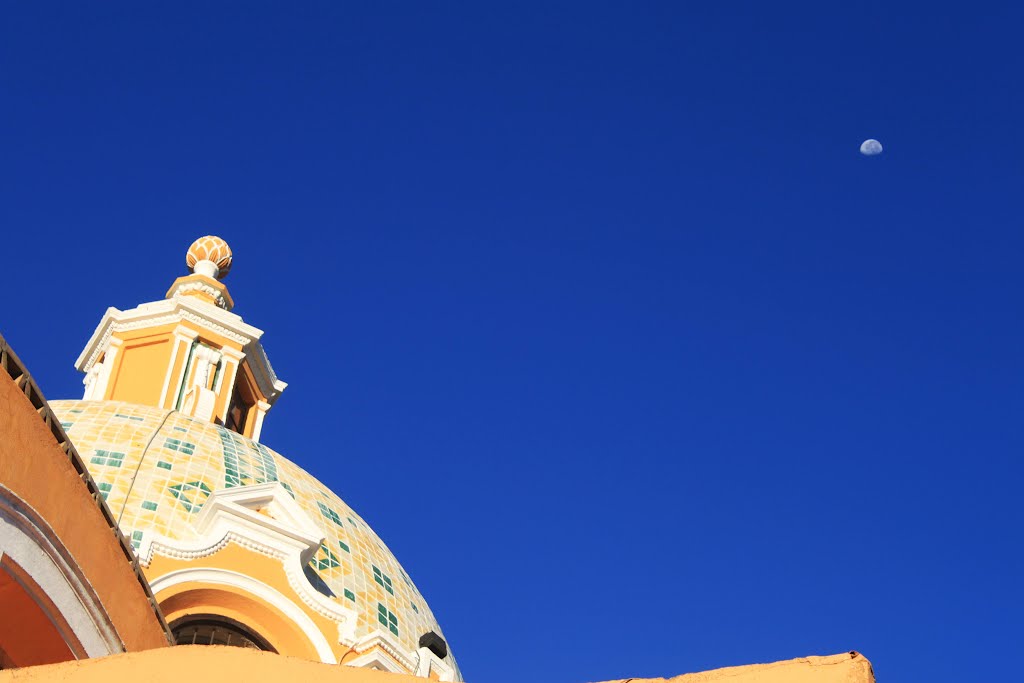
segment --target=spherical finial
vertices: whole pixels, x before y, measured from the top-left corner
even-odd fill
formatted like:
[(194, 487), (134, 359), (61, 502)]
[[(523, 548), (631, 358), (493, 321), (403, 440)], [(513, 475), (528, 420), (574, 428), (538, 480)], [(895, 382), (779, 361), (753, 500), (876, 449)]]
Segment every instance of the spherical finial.
[(226, 242), (220, 237), (208, 235), (194, 241), (189, 248), (186, 255), (186, 263), (193, 272), (222, 280), (228, 273), (232, 264), (232, 251)]

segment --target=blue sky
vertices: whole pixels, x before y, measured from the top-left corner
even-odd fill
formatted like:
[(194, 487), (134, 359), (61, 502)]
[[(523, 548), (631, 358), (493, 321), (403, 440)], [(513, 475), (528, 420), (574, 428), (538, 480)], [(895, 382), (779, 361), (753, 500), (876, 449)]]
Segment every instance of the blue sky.
[[(471, 682), (582, 681), (648, 676), (858, 649), (884, 681), (1010, 680), (1022, 627), (1020, 476), (1022, 445), (1021, 190), (1024, 150), (1019, 30), (1024, 12), (1012, 3), (514, 3), (225, 3), (6, 5), (0, 17), (0, 212), (5, 258), (3, 331), (51, 398), (81, 395), (73, 362), (107, 306), (126, 308), (161, 297), (183, 267), (184, 250), (201, 233), (223, 235), (237, 254), (228, 282), (241, 316), (266, 330), (265, 345), (288, 390), (268, 418), (263, 440), (321, 478), (374, 525), (424, 591)], [(886, 146), (877, 158), (857, 152), (869, 136)]]

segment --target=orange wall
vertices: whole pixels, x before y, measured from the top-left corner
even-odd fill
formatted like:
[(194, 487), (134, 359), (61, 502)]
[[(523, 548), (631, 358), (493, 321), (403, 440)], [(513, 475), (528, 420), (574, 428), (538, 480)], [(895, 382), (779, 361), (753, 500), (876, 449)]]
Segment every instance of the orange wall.
[(130, 341), (124, 343), (118, 354), (120, 361), (110, 384), (112, 388), (112, 399), (153, 406), (159, 405), (160, 394), (170, 360), (172, 346), (171, 339), (167, 334)]
[(46, 521), (53, 536), (65, 546), (88, 579), (107, 612), (120, 637), (129, 651), (167, 646), (165, 634), (114, 534), (68, 458), (58, 446), (52, 434), (23, 392), (5, 372), (0, 373), (0, 482), (27, 503)]
[(27, 666), (60, 662), (75, 659), (77, 654), (66, 644), (61, 633), (28, 592), (5, 571), (0, 571), (0, 611), (4, 616), (0, 621), (0, 642), (3, 646), (9, 666)]
[[(320, 683), (423, 683), (426, 679), (344, 666), (321, 664), (248, 649), (220, 646), (180, 646), (173, 648), (37, 667), (10, 672), (0, 671), (0, 683), (45, 683), (70, 680), (79, 683), (109, 683), (113, 681), (145, 680), (149, 683), (180, 683), (183, 678), (195, 683), (247, 680), (262, 681), (316, 681)], [(875, 683), (870, 664), (863, 656), (844, 653), (828, 657), (811, 657), (767, 664), (737, 667), (680, 676), (669, 680), (675, 683), (850, 683)], [(633, 683), (653, 683), (667, 679), (627, 679)], [(542, 671), (537, 678), (545, 678)]]

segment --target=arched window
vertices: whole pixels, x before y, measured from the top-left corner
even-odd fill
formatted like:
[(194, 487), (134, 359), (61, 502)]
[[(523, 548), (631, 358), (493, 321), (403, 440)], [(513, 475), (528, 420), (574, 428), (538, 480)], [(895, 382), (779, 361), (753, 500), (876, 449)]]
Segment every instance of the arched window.
[(177, 620), (170, 624), (176, 645), (224, 645), (249, 648), (273, 652), (277, 652), (265, 639), (240, 622), (223, 616), (206, 614), (202, 615), (190, 615)]

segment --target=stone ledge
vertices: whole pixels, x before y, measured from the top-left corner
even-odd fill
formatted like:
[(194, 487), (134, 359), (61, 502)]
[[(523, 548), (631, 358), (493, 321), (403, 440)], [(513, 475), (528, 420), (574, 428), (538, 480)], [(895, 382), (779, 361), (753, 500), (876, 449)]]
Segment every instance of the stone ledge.
[[(58, 664), (0, 671), (0, 683), (47, 683), (59, 681), (74, 681), (78, 683), (108, 683), (113, 680), (120, 681), (140, 680), (149, 683), (180, 683), (185, 677), (192, 683), (221, 683), (234, 680), (251, 682), (310, 681), (346, 683), (422, 683), (427, 679), (372, 670), (318, 663), (249, 649), (218, 646), (178, 646)], [(606, 683), (707, 683), (721, 681), (729, 683), (875, 683), (870, 662), (857, 652), (836, 655), (807, 657), (772, 663), (733, 667), (683, 675), (669, 679), (620, 679)]]

